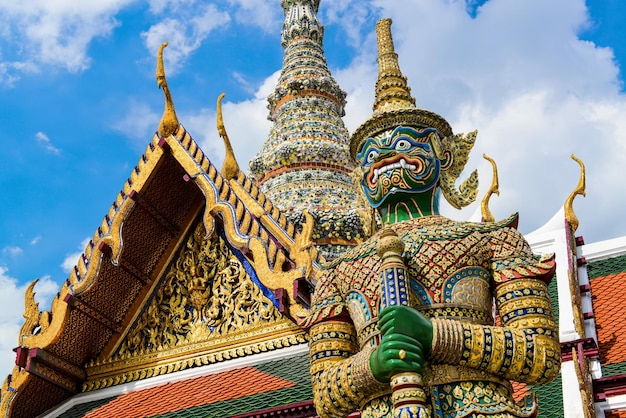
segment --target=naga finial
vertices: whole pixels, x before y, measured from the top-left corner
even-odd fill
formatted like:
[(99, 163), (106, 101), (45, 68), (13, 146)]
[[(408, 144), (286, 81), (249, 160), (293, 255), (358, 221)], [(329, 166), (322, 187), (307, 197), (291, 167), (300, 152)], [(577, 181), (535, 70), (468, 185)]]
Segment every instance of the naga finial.
[(493, 174), (492, 183), (489, 189), (485, 195), (481, 202), (481, 210), (483, 222), (494, 222), (495, 219), (491, 212), (489, 208), (489, 201), (492, 195), (495, 194), (499, 196), (499, 181), (498, 177), (497, 166), (494, 160), (485, 154), (483, 154), (483, 158), (490, 162), (492, 166), (493, 170)]
[(158, 128), (158, 134), (162, 137), (167, 137), (175, 133), (179, 125), (179, 123), (175, 111), (171, 94), (166, 80), (163, 61), (163, 50), (168, 44), (167, 40), (159, 46), (158, 54), (156, 76), (158, 87), (162, 89), (165, 97), (165, 109)]
[(578, 184), (574, 191), (569, 195), (564, 204), (565, 216), (572, 230), (572, 233), (576, 231), (579, 225), (579, 221), (573, 210), (573, 203), (574, 199), (577, 195), (581, 195), (586, 198), (586, 180), (585, 167), (583, 162), (573, 154), (570, 157), (580, 165), (580, 176)]
[(217, 103), (217, 128), (219, 136), (223, 139), (225, 146), (226, 153), (223, 165), (221, 171), (221, 175), (228, 180), (235, 178), (239, 174), (240, 169), (235, 157), (234, 152), (225, 128), (222, 115), (221, 101), (225, 97), (225, 93), (221, 93), (218, 98)]

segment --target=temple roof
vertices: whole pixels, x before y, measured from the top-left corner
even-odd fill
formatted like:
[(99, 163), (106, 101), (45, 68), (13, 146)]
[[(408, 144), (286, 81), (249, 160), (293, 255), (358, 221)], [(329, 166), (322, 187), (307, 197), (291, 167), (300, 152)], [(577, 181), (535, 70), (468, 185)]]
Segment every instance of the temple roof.
[[(306, 282), (315, 273), (317, 256), (305, 232), (299, 233), (242, 172), (231, 180), (224, 179), (180, 124), (174, 134), (165, 138), (155, 135), (82, 255), (77, 265), (53, 302), (50, 313), (40, 313), (33, 301), (32, 288), (27, 293), (26, 321), (20, 333), (16, 368), (3, 385), (0, 409), (15, 417), (36, 416), (82, 390), (91, 390), (198, 366), (305, 342), (307, 338), (294, 321), (306, 311), (300, 303), (306, 303), (309, 287)], [(214, 236), (216, 232), (232, 260), (238, 263), (249, 284), (242, 291), (249, 292), (251, 287), (260, 287), (263, 300), (282, 312), (275, 320), (260, 322), (251, 329), (239, 328), (236, 345), (223, 337), (211, 340), (161, 342), (162, 346), (140, 346), (132, 352), (126, 339), (143, 331), (138, 329), (152, 300), (189, 236)]]
[(81, 401), (78, 399), (69, 407), (60, 406), (65, 410), (56, 416), (62, 418), (87, 417), (91, 418), (106, 417), (134, 418), (149, 417), (216, 417), (237, 416), (241, 417), (262, 416), (266, 411), (275, 417), (286, 417), (309, 416), (313, 413), (310, 377), (308, 373), (309, 364), (308, 353), (305, 347), (295, 354), (279, 360), (265, 361), (261, 363), (169, 382), (138, 390), (131, 389), (113, 395), (105, 394), (102, 399)]

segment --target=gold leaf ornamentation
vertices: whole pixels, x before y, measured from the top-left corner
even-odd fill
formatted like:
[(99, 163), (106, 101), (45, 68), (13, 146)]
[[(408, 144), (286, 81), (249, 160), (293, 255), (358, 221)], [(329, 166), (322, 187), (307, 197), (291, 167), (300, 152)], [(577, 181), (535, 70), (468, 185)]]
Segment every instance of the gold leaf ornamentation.
[(281, 314), (271, 301), (264, 295), (245, 270), (241, 262), (218, 234), (213, 234), (205, 239), (205, 230), (203, 224), (199, 223), (166, 274), (156, 294), (118, 351), (119, 356), (144, 351), (162, 350), (186, 344), (202, 342), (263, 323), (271, 324), (281, 318)]

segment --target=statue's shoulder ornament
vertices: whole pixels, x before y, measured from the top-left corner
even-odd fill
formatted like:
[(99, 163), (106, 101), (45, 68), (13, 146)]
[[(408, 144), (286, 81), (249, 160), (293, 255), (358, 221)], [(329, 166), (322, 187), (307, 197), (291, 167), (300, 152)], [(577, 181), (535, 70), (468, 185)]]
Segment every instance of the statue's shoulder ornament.
[(491, 236), (491, 244), (493, 253), (492, 270), (495, 283), (504, 283), (511, 280), (524, 278), (542, 280), (548, 285), (556, 271), (555, 254), (535, 255), (521, 233), (516, 230), (519, 217), (516, 213), (505, 220), (491, 223), (485, 223)]

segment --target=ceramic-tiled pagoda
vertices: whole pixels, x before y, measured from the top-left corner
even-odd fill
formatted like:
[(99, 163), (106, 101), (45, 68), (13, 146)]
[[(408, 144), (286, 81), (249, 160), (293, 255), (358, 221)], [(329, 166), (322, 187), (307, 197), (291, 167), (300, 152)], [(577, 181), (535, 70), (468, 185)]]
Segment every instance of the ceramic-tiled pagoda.
[(315, 222), (312, 238), (328, 261), (344, 250), (360, 241), (368, 235), (371, 221), (364, 203), (359, 204), (359, 196), (351, 178), (354, 167), (349, 155), (349, 135), (342, 120), (346, 96), (328, 70), (322, 47), (323, 43), (324, 28), (317, 19), (319, 1), (281, 1), (285, 14), (281, 41), (285, 51), (282, 71), (277, 86), (269, 98), (270, 119), (274, 122), (267, 140), (260, 151), (250, 162), (251, 173), (257, 180), (260, 190), (287, 215), (288, 219), (299, 229), (304, 218), (303, 209), (311, 214)]
[[(298, 324), (308, 315), (311, 293), (321, 264), (365, 239), (372, 231), (372, 216), (353, 185), (348, 133), (342, 121), (346, 96), (329, 72), (322, 50), (323, 28), (317, 18), (319, 0), (281, 0), (285, 18), (281, 36), (285, 54), (281, 76), (267, 106), (274, 125), (258, 155), (250, 162), (250, 175), (242, 172), (232, 152), (223, 123), (217, 127), (226, 144), (227, 156), (221, 168), (209, 160), (177, 118), (162, 64), (161, 47), (157, 78), (166, 103), (162, 121), (95, 233), (48, 311), (40, 311), (34, 300), (35, 282), (25, 292), (25, 322), (16, 338), (16, 365), (1, 387), (0, 410), (1, 417), (316, 417), (309, 371), (308, 335)], [(517, 398), (532, 392), (539, 398), (539, 417), (626, 417), (626, 339), (625, 322), (626, 238), (590, 244), (575, 236), (577, 224), (572, 209), (573, 193), (560, 212), (542, 228), (526, 237), (536, 253), (556, 253), (557, 273), (549, 288), (559, 327), (562, 364), (560, 376), (547, 386), (515, 386)]]

